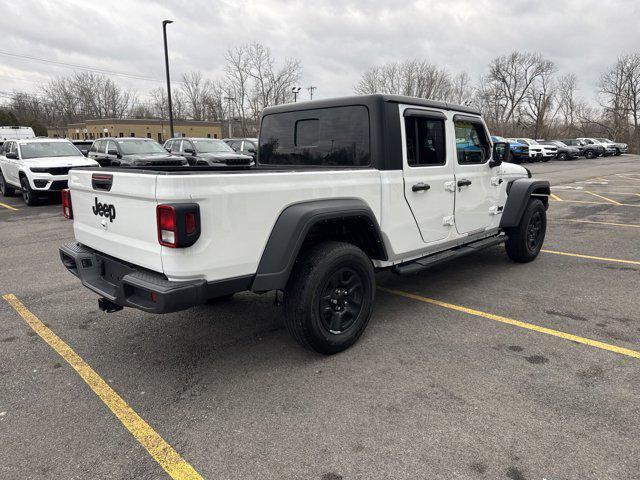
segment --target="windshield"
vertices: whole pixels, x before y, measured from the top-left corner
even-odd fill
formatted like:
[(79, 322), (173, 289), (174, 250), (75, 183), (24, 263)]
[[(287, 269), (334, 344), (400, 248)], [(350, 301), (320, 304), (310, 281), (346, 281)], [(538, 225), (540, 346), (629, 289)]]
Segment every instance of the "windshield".
[(567, 145), (561, 141), (554, 141), (556, 142), (551, 142), (553, 143), (557, 146), (562, 147), (567, 147)]
[(136, 140), (118, 141), (119, 147), (123, 155), (164, 153), (167, 154), (167, 152), (161, 145), (154, 141), (141, 139), (142, 140)]
[(525, 139), (527, 140), (529, 144), (535, 145), (539, 145), (539, 144), (536, 140), (530, 139)]
[(505, 142), (508, 141), (503, 138), (504, 137), (497, 136), (493, 136), (492, 139), (495, 142)]
[(600, 142), (609, 143), (613, 143), (612, 141), (606, 138), (597, 138), (595, 139), (599, 141)]
[(32, 143), (25, 143), (20, 145), (22, 159), (30, 159), (46, 157), (82, 156), (82, 154), (74, 145), (69, 142), (36, 142)]
[(193, 143), (198, 153), (234, 153), (234, 150), (228, 145), (224, 142), (219, 140), (192, 140)]

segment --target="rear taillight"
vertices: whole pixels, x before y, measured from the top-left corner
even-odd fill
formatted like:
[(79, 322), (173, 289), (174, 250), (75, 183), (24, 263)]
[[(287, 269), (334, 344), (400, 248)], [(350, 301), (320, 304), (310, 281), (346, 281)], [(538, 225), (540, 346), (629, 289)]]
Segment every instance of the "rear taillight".
[(71, 198), (70, 191), (69, 189), (63, 189), (61, 192), (62, 205), (63, 217), (69, 219), (73, 219), (73, 214)]
[(176, 239), (177, 237), (175, 211), (170, 205), (158, 205), (157, 210), (158, 236), (159, 244), (170, 247), (177, 247)]
[(157, 218), (158, 240), (161, 245), (172, 248), (182, 248), (191, 246), (196, 242), (200, 234), (200, 217), (198, 204), (164, 204), (157, 206)]

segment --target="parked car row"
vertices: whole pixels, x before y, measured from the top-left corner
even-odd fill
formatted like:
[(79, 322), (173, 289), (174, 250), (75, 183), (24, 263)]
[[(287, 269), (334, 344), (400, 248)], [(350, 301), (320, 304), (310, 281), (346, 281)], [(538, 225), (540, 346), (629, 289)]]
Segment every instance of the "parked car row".
[(506, 138), (498, 136), (491, 136), (493, 142), (506, 142), (510, 143), (511, 157), (513, 163), (535, 162), (539, 161), (546, 162), (552, 159), (564, 161), (585, 157), (590, 159), (602, 156), (620, 155), (628, 151), (627, 144), (612, 141), (605, 138), (585, 138), (550, 140), (536, 140), (528, 138)]
[[(40, 138), (11, 139), (4, 141), (0, 147), (0, 194), (6, 197), (14, 195), (16, 190), (20, 190), (26, 205), (36, 205), (42, 200), (53, 195), (57, 195), (68, 186), (68, 173), (71, 168), (91, 166), (112, 167), (190, 167), (195, 166), (211, 168), (224, 167), (249, 167), (254, 164), (256, 145), (249, 139), (229, 139), (225, 141), (207, 138), (175, 138), (167, 140), (163, 146), (151, 139), (143, 138), (126, 138), (115, 137), (98, 139), (94, 141)], [(230, 144), (238, 144), (238, 152)]]

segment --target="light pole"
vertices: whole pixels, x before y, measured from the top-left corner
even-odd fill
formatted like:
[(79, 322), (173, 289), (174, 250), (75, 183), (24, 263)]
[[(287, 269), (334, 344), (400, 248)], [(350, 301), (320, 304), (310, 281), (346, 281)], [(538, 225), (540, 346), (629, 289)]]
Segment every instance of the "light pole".
[(231, 102), (236, 100), (232, 96), (231, 98), (230, 94), (226, 97), (223, 99), (228, 101), (228, 138), (232, 138), (232, 127), (231, 123), (232, 119), (231, 113)]
[(294, 87), (293, 86), (292, 91), (294, 95), (294, 102), (297, 102), (297, 96), (300, 91), (301, 91), (301, 87)]
[(170, 134), (172, 139), (174, 136), (174, 128), (172, 108), (171, 90), (170, 81), (169, 64), (167, 42), (166, 25), (174, 22), (171, 20), (164, 20), (162, 23), (163, 29), (164, 49), (165, 59), (166, 73), (167, 87), (168, 109), (169, 114)]
[(313, 98), (314, 91), (318, 88), (314, 86), (310, 86), (306, 89), (309, 91), (310, 96), (310, 100), (314, 99)]

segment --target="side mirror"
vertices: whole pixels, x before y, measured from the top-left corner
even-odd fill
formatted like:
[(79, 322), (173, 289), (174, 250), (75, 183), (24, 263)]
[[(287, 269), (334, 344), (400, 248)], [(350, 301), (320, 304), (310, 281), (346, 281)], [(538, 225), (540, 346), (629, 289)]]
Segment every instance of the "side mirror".
[(184, 153), (191, 155), (195, 155), (195, 153), (194, 149), (190, 148), (185, 148), (184, 151)]
[(510, 145), (508, 142), (496, 142), (493, 144), (492, 159), (489, 163), (489, 165), (491, 168), (499, 166), (504, 162), (508, 162), (511, 154)]
[(247, 149), (248, 152), (252, 154), (255, 154), (256, 153), (256, 149), (252, 147), (251, 147)]
[(83, 156), (87, 157), (89, 152), (87, 151), (89, 150), (83, 149), (81, 150), (80, 150)]
[(165, 146), (165, 150), (169, 153), (171, 153), (171, 149), (170, 148), (166, 148)]
[(9, 159), (19, 160), (18, 156), (17, 152), (7, 152), (5, 155), (6, 158)]
[(107, 152), (108, 155), (116, 156), (118, 155), (118, 151), (115, 149), (109, 149)]

